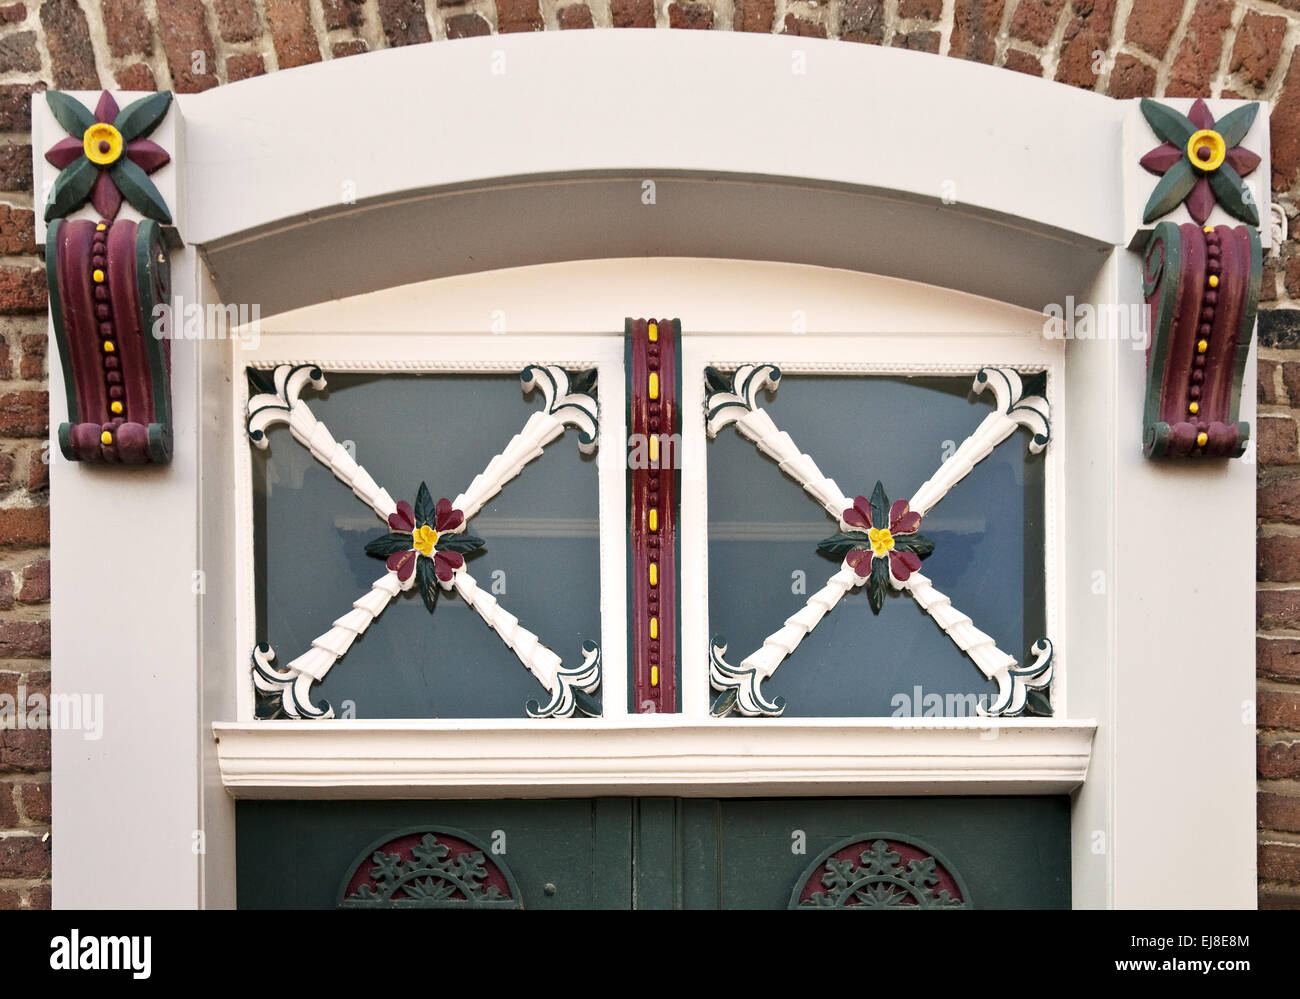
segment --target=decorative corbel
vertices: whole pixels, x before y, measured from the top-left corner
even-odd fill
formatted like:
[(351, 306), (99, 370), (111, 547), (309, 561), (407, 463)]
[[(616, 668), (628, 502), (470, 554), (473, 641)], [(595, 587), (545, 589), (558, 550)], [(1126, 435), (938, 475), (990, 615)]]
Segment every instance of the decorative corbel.
[[(1143, 293), (1150, 315), (1143, 445), (1147, 457), (1240, 457), (1251, 435), (1249, 424), (1238, 420), (1242, 384), (1258, 304), (1262, 267), (1259, 209), (1245, 178), (1259, 167), (1262, 157), (1241, 145), (1256, 120), (1258, 104), (1243, 104), (1216, 120), (1201, 99), (1193, 103), (1187, 115), (1152, 100), (1142, 100), (1141, 114), (1162, 143), (1142, 157), (1141, 167), (1160, 176), (1143, 210), (1144, 225), (1185, 208), (1192, 222), (1160, 221), (1147, 238), (1143, 258)], [(1208, 224), (1216, 208), (1245, 225)]]
[[(173, 96), (168, 92), (151, 94), (120, 109), (111, 94), (103, 92), (93, 112), (71, 96), (49, 90), (44, 96), (50, 113), (68, 135), (46, 150), (45, 160), (58, 171), (45, 205), (47, 278), (53, 328), (62, 366), (70, 418), (57, 430), (61, 451), (68, 460), (135, 465), (168, 463), (172, 454), (170, 379), (170, 268), (163, 227), (173, 222), (164, 198), (148, 176), (169, 163), (170, 153), (148, 138), (165, 119)], [(125, 202), (140, 218), (117, 218)]]

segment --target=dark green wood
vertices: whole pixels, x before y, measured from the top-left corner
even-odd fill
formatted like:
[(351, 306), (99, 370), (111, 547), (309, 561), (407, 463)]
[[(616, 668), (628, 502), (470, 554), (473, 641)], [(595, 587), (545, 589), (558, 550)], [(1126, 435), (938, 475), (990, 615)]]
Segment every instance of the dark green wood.
[(1143, 219), (1144, 224), (1149, 223), (1175, 210), (1192, 190), (1199, 178), (1199, 174), (1185, 158), (1171, 167), (1161, 178), (1153, 190), (1145, 207)]
[[(1259, 233), (1255, 228), (1247, 228), (1250, 245), (1250, 276), (1238, 336), (1237, 353), (1235, 359), (1229, 418), (1230, 422), (1238, 422), (1243, 381), (1253, 336), (1262, 282), (1262, 248)], [(1241, 444), (1244, 449), (1250, 425), (1246, 423), (1237, 423), (1243, 435)]]
[(1253, 200), (1247, 200), (1245, 182), (1229, 163), (1225, 162), (1209, 175), (1209, 181), (1220, 207), (1236, 218), (1253, 226), (1259, 226), (1259, 211)]
[(88, 198), (98, 177), (98, 168), (88, 159), (82, 157), (60, 172), (52, 187), (50, 197), (45, 208), (44, 219), (49, 222), (57, 218), (63, 218), (80, 207)]
[(684, 908), (698, 910), (715, 910), (721, 907), (723, 874), (721, 828), (721, 803), (715, 799), (684, 799), (681, 804), (682, 829), (681, 838), (683, 886), (682, 895)]
[(172, 224), (172, 217), (161, 193), (149, 178), (143, 169), (124, 156), (109, 168), (110, 175), (125, 199), (145, 217), (167, 225)]
[(76, 100), (61, 92), (50, 90), (46, 92), (47, 105), (58, 122), (72, 137), (81, 139), (86, 129), (96, 122), (94, 113)]
[(1259, 107), (1258, 103), (1251, 103), (1233, 110), (1215, 122), (1215, 129), (1223, 140), (1227, 149), (1231, 149), (1242, 141), (1252, 125), (1257, 115)]
[(593, 801), (593, 855), (592, 872), (594, 880), (591, 893), (595, 909), (626, 910), (633, 908), (633, 865), (632, 842), (630, 833), (634, 803), (632, 799), (606, 798)]
[(155, 93), (134, 102), (120, 111), (114, 122), (114, 126), (122, 136), (123, 140), (127, 142), (150, 135), (164, 119), (171, 103), (172, 95), (169, 91)]
[(679, 801), (671, 798), (638, 799), (633, 808), (634, 907), (638, 909), (660, 910), (681, 908), (682, 884)]
[(1177, 111), (1148, 98), (1141, 100), (1140, 109), (1151, 128), (1161, 140), (1172, 144), (1184, 150), (1190, 138), (1197, 130), (1189, 118)]

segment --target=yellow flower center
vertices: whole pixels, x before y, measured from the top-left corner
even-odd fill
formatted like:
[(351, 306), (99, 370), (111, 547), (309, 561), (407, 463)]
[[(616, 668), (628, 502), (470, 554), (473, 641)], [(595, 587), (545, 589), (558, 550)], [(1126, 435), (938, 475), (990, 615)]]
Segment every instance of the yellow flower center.
[(85, 130), (83, 137), (83, 146), (86, 157), (92, 162), (99, 165), (107, 165), (116, 161), (121, 155), (124, 143), (121, 134), (112, 124), (97, 122)]
[(1226, 143), (1220, 134), (1211, 129), (1203, 129), (1194, 133), (1189, 139), (1186, 147), (1188, 156), (1193, 166), (1206, 173), (1219, 169), (1226, 156)]
[(895, 546), (895, 541), (890, 531), (885, 528), (871, 528), (868, 532), (871, 549), (874, 557), (885, 557)]
[(427, 557), (431, 557), (438, 538), (438, 533), (430, 526), (426, 524), (421, 526), (412, 532), (415, 550)]

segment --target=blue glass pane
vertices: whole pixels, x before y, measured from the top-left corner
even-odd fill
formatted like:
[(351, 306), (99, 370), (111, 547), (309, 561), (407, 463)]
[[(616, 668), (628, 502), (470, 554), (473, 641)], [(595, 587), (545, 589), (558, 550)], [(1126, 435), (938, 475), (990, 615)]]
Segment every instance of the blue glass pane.
[[(730, 426), (708, 444), (710, 632), (728, 640), (727, 661), (736, 665), (753, 651), (837, 571), (841, 560), (818, 553), (817, 542), (839, 530), (834, 518)], [(848, 496), (869, 495), (880, 479), (890, 500), (908, 499), (990, 412), (993, 395), (972, 396), (970, 376), (933, 378), (786, 376), (776, 394), (759, 400), (774, 420)], [(785, 696), (787, 716), (973, 715), (977, 697), (992, 697), (997, 690), (907, 593), (891, 593), (879, 615), (873, 614), (862, 586), (849, 592), (763, 687), (768, 697)], [(1025, 663), (1031, 644), (1044, 635), (1043, 544), (1043, 456), (1028, 454), (1029, 433), (1020, 429), (983, 461), (923, 518), (920, 531), (936, 545), (921, 571), (1006, 652)]]
[[(388, 526), (280, 426), (269, 431), (269, 449), (253, 453), (259, 639), (272, 645), (282, 666), (298, 656), (386, 572), (383, 560), (365, 555), (365, 543), (388, 532)], [(342, 375), (327, 373), (327, 391), (306, 390), (303, 398), (340, 443), (352, 441), (356, 459), (394, 499), (413, 502), (421, 480), (427, 482), (433, 498), (455, 498), (541, 407), (540, 392), (525, 399), (517, 377), (506, 375)], [(577, 663), (583, 640), (600, 641), (596, 460), (578, 452), (576, 433), (569, 429), (469, 522), (467, 531), (486, 540), (486, 549), (468, 557), (468, 569), (477, 582), (569, 664)], [(359, 718), (521, 717), (528, 699), (547, 700), (547, 693), (484, 621), (454, 593), (443, 592), (432, 615), (414, 590), (399, 595), (313, 690), (341, 714), (346, 700)]]

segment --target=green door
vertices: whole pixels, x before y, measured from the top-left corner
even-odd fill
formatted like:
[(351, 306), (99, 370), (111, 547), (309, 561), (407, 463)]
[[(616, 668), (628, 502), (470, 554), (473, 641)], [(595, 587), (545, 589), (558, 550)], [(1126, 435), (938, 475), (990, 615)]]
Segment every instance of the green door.
[(1061, 908), (1070, 906), (1068, 797), (962, 798), (718, 799), (576, 799), (533, 801), (240, 802), (237, 809), (238, 904), (241, 908), (488, 907), (543, 909), (777, 909), (791, 907), (887, 907)]

